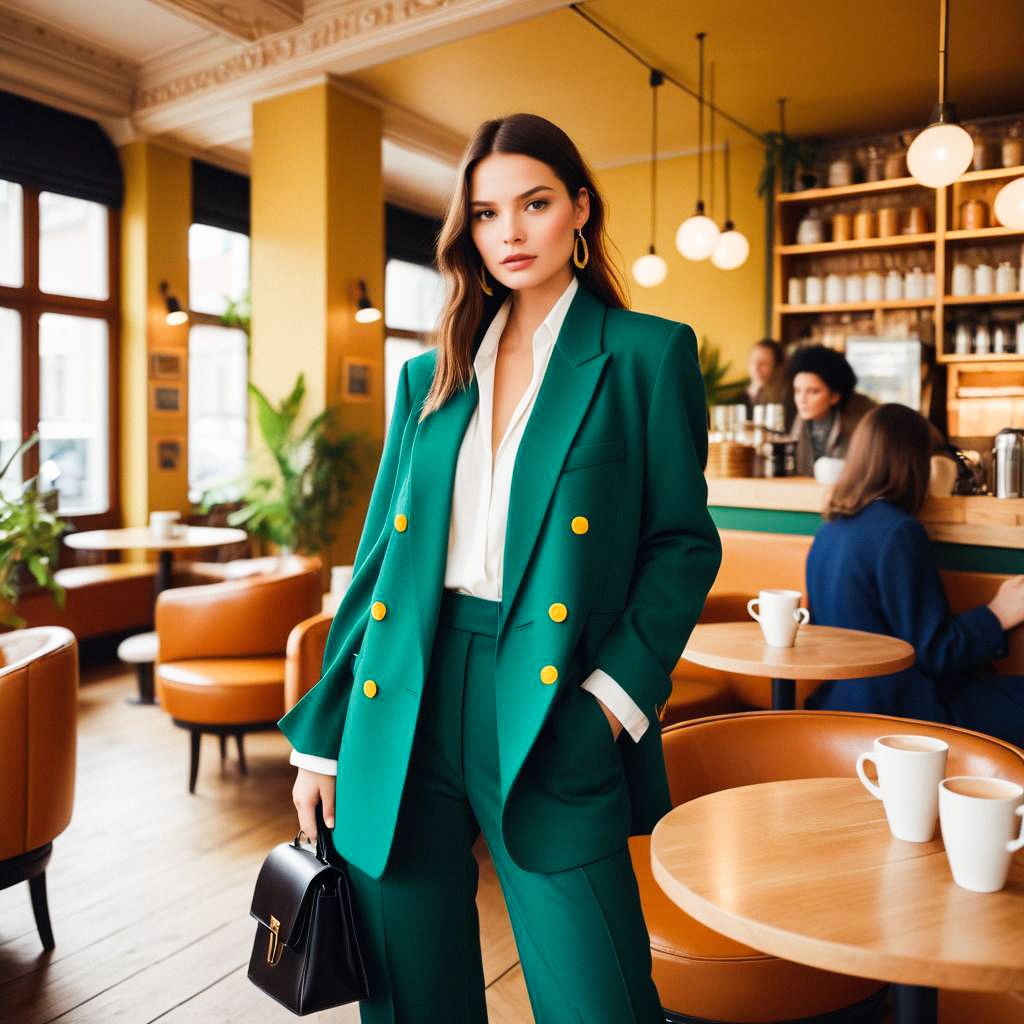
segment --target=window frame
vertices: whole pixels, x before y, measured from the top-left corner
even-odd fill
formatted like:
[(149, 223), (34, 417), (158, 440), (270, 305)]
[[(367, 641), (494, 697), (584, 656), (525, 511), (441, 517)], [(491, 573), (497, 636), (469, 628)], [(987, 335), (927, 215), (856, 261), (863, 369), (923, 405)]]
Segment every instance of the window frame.
[[(119, 396), (121, 342), (120, 263), (121, 211), (107, 205), (108, 297), (102, 300), (57, 295), (41, 291), (39, 283), (40, 214), (39, 197), (42, 190), (22, 184), (23, 286), (15, 287), (0, 284), (0, 305), (17, 311), (21, 318), (21, 427), (23, 440), (38, 429), (40, 406), (39, 318), (47, 312), (104, 320), (107, 324), (108, 352), (107, 412), (108, 464), (107, 468), (108, 508), (103, 512), (59, 515), (76, 530), (114, 528), (122, 525), (121, 507)], [(35, 476), (39, 470), (39, 447), (37, 443), (22, 455), (23, 480)]]

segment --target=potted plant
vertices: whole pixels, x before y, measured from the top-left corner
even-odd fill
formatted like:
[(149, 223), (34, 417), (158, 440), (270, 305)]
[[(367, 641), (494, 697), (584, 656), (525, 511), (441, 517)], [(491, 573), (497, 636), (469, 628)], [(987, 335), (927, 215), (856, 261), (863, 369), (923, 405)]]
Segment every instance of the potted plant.
[(305, 393), (304, 374), (300, 374), (291, 393), (275, 407), (255, 384), (248, 387), (256, 404), (259, 428), (267, 450), (249, 455), (246, 471), (239, 477), (202, 492), (201, 511), (207, 514), (214, 505), (237, 500), (241, 505), (227, 516), (228, 525), (244, 528), (252, 536), (274, 545), (282, 552), (318, 554), (330, 545), (344, 511), (351, 503), (351, 485), (361, 468), (366, 442), (360, 435), (348, 434), (333, 438), (329, 437), (335, 422), (335, 409), (324, 409), (300, 430), (297, 420)]
[[(50, 592), (59, 608), (65, 604), (65, 590), (56, 582), (54, 574), (58, 565), (60, 536), (71, 527), (56, 516), (58, 493), (56, 489), (41, 489), (38, 474), (23, 483), (17, 496), (9, 499), (0, 488), (0, 603), (0, 624), (20, 628), (27, 620), (13, 612), (22, 590), (31, 580)], [(11, 466), (40, 438), (37, 430), (17, 449), (0, 470), (0, 485)]]
[(723, 363), (718, 349), (710, 344), (706, 336), (702, 336), (698, 353), (699, 362), (703, 378), (707, 402), (709, 409), (716, 405), (731, 404), (742, 401), (744, 392), (749, 383), (749, 378), (745, 378), (728, 381), (724, 380), (731, 367), (731, 363)]
[(817, 182), (815, 167), (821, 148), (820, 140), (811, 138), (801, 139), (790, 137), (780, 132), (765, 133), (765, 159), (758, 185), (758, 196), (763, 197), (770, 195), (774, 185), (777, 168), (780, 174), (780, 189), (783, 193), (796, 191), (797, 171), (802, 171), (800, 182), (802, 188), (813, 187)]

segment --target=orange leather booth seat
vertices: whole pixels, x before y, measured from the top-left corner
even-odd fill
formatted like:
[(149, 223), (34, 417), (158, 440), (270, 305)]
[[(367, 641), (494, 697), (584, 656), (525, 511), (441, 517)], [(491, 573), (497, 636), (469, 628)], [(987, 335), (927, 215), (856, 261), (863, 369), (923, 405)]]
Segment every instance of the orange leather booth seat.
[(75, 783), (79, 676), (77, 643), (73, 634), (63, 627), (35, 627), (0, 634), (0, 865), (0, 888), (28, 880), (36, 922), (44, 948), (52, 949), (54, 944), (47, 906), (45, 872), (53, 841), (71, 822)]
[[(874, 738), (891, 731), (938, 736), (950, 744), (947, 774), (997, 775), (1024, 784), (1024, 752), (1003, 742), (956, 727), (874, 715), (804, 711), (774, 712), (756, 711), (675, 724), (662, 732), (673, 806), (711, 792), (760, 782), (817, 777), (854, 777), (857, 754), (869, 749)], [(832, 973), (781, 960), (727, 939), (697, 922), (669, 900), (651, 875), (650, 836), (633, 836), (629, 845), (651, 941), (654, 977), (664, 1009), (703, 1020), (743, 1024), (795, 1020), (851, 1006), (880, 990), (880, 982)]]
[(320, 609), (322, 588), (321, 559), (294, 555), (272, 560), (259, 573), (212, 584), (163, 591), (157, 602), (155, 617), (160, 649), (154, 678), (159, 702), (174, 718), (188, 723), (221, 725), (276, 721), (284, 712), (284, 653), (291, 628)]

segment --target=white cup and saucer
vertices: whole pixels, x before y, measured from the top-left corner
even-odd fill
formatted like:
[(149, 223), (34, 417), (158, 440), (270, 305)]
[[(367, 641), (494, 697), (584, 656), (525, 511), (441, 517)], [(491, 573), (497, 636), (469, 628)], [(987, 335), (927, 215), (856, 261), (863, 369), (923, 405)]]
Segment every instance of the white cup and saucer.
[(798, 627), (809, 623), (809, 611), (799, 606), (802, 595), (801, 591), (782, 589), (766, 589), (760, 591), (758, 597), (750, 600), (747, 605), (748, 612), (760, 625), (766, 644), (773, 647), (794, 647)]

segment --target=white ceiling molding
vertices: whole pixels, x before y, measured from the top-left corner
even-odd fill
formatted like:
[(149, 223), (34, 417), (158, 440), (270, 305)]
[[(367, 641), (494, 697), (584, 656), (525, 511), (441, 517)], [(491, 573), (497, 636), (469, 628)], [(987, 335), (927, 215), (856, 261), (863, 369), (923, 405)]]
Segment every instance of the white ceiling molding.
[(129, 117), (132, 109), (134, 86), (139, 67), (132, 62), (43, 21), (0, 8), (0, 85), (19, 94), (87, 116), (99, 118)]
[(265, 37), (300, 25), (303, 19), (302, 0), (233, 0), (232, 4), (218, 0), (151, 0), (156, 4), (175, 14), (183, 16), (205, 28), (218, 32), (243, 42), (255, 42)]

